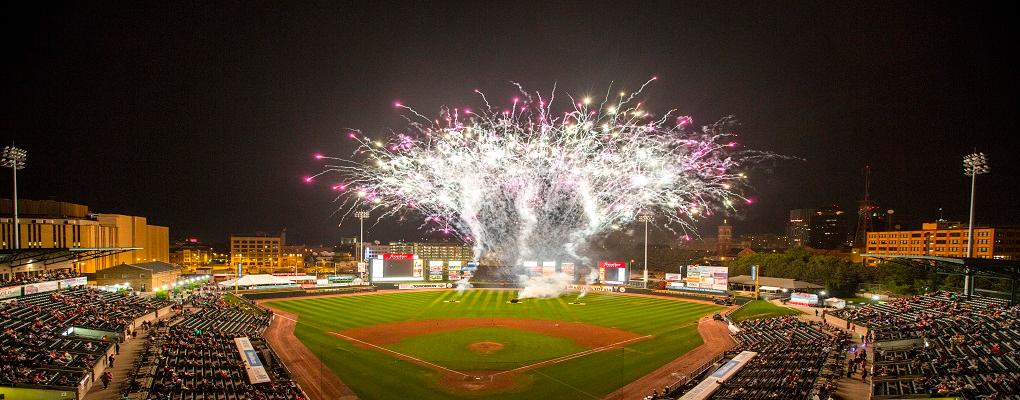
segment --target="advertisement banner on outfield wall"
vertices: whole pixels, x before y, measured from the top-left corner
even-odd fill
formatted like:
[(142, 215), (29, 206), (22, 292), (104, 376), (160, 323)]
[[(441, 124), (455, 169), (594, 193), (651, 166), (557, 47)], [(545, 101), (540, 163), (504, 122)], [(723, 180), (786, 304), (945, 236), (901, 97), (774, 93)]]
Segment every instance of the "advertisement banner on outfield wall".
[(591, 285), (583, 285), (571, 284), (565, 286), (565, 289), (571, 291), (598, 292), (614, 292), (625, 293), (627, 288), (620, 286), (613, 286)]
[(270, 382), (270, 378), (257, 354), (247, 337), (234, 338), (235, 343), (245, 367), (250, 383), (254, 384)]
[(556, 275), (556, 261), (544, 261), (542, 264), (542, 277), (550, 277)]
[(77, 277), (73, 278), (65, 279), (58, 281), (61, 289), (74, 287), (83, 286), (87, 285), (87, 277)]
[(443, 261), (428, 261), (429, 275), (429, 281), (443, 281), (443, 274), (445, 267)]
[(728, 288), (728, 268), (719, 266), (699, 266), (693, 265), (687, 267), (687, 274), (685, 281), (687, 288), (696, 288), (706, 292), (725, 292)]
[(58, 290), (58, 281), (48, 281), (39, 283), (23, 285), (24, 295), (31, 295), (31, 294), (48, 292)]
[(447, 264), (447, 269), (448, 279), (451, 281), (457, 281), (461, 279), (462, 275), (462, 261), (449, 261)]
[(575, 276), (575, 264), (571, 263), (562, 263), (560, 266), (560, 272), (567, 275), (571, 276)]
[(17, 297), (21, 296), (22, 290), (22, 286), (15, 286), (13, 287), (8, 287), (0, 288), (0, 299), (4, 299)]
[(440, 289), (451, 288), (453, 284), (447, 283), (402, 283), (398, 285), (399, 289), (403, 290), (426, 289)]
[(665, 280), (668, 282), (681, 282), (683, 281), (682, 274), (676, 273), (666, 273), (665, 276)]

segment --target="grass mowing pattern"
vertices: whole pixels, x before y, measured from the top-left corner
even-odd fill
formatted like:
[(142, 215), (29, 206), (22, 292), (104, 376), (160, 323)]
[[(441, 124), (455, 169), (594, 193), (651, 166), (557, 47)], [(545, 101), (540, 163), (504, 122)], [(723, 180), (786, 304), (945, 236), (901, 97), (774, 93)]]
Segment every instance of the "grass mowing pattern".
[[(522, 373), (517, 380), (522, 383), (516, 391), (485, 395), (494, 399), (575, 398), (599, 398), (663, 365), (702, 343), (695, 325), (698, 318), (722, 310), (719, 306), (655, 298), (591, 293), (583, 299), (586, 305), (569, 305), (575, 296), (538, 300), (528, 300), (519, 304), (508, 304), (509, 300), (516, 297), (516, 291), (498, 290), (472, 290), (460, 297), (455, 291), (400, 292), (374, 295), (273, 301), (268, 305), (299, 315), (295, 335), (362, 399), (425, 399), (476, 398), (480, 395), (448, 393), (439, 387), (437, 372), (370, 349), (359, 347), (327, 333), (363, 326), (411, 320), (428, 320), (452, 318), (522, 318), (569, 321), (612, 327), (654, 337), (629, 344), (625, 348), (597, 353)], [(459, 299), (460, 303), (445, 303), (451, 299)], [(434, 343), (437, 347), (448, 346), (443, 343)]]
[(791, 308), (778, 306), (770, 302), (762, 300), (756, 300), (746, 304), (737, 311), (729, 315), (730, 319), (736, 323), (746, 320), (767, 318), (774, 317), (792, 315), (800, 315), (802, 312)]
[[(545, 335), (538, 333), (509, 328), (467, 328), (454, 331), (433, 333), (408, 338), (400, 342), (385, 347), (400, 353), (406, 354), (456, 370), (507, 370), (562, 356), (589, 349), (576, 344), (569, 339)], [(481, 341), (489, 341), (503, 344), (503, 348), (490, 354), (481, 354), (469, 349), (470, 344)]]

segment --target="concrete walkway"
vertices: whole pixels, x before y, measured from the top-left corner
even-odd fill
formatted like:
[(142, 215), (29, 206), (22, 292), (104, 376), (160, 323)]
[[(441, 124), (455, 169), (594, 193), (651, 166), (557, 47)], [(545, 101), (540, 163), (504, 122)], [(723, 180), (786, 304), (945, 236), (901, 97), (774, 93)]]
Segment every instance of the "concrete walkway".
[[(83, 398), (83, 400), (118, 400), (122, 398), (119, 393), (121, 389), (129, 385), (128, 376), (132, 369), (135, 361), (139, 356), (152, 328), (148, 330), (141, 330), (139, 325), (137, 338), (129, 339), (120, 344), (120, 354), (115, 356), (114, 368), (108, 368), (103, 372), (110, 371), (114, 377), (108, 388), (104, 389), (101, 380), (97, 378), (91, 389)], [(178, 313), (172, 312), (153, 322), (153, 323), (173, 317)], [(102, 361), (105, 365), (106, 360)]]

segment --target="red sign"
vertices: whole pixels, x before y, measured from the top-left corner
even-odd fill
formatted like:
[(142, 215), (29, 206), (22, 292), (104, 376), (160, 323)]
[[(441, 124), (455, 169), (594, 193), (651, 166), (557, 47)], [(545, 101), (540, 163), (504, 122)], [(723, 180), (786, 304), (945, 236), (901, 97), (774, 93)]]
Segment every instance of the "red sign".
[(398, 254), (384, 253), (383, 256), (383, 260), (413, 260), (414, 258), (414, 254)]
[(626, 268), (626, 262), (622, 261), (600, 261), (599, 266), (599, 268), (603, 269), (608, 268)]

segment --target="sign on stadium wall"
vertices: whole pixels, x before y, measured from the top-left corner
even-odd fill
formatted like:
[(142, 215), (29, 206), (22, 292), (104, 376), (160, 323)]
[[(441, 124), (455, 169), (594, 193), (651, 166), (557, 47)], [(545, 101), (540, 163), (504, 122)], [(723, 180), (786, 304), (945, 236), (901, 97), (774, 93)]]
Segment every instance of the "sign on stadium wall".
[(382, 256), (383, 260), (410, 260), (415, 259), (414, 254), (408, 254), (388, 253), (384, 253)]
[(580, 285), (573, 284), (565, 286), (566, 290), (576, 291), (595, 292), (619, 292), (621, 293), (626, 292), (626, 288), (619, 286), (612, 286), (590, 285)]
[(451, 288), (454, 286), (449, 283), (402, 283), (398, 285), (398, 288), (402, 290), (425, 289), (440, 289)]
[(250, 383), (254, 384), (270, 382), (270, 379), (257, 353), (252, 346), (248, 337), (240, 337), (234, 339), (237, 348), (244, 364)]
[(81, 286), (85, 286), (87, 283), (87, 277), (77, 277), (75, 278), (71, 278), (65, 279), (58, 281), (61, 289)]
[(54, 291), (58, 289), (58, 281), (50, 281), (38, 283), (25, 285), (23, 286), (24, 294), (26, 296), (31, 294), (47, 292)]
[(18, 285), (20, 286), (8, 287), (0, 288), (0, 299), (5, 299), (10, 298), (17, 297), (21, 296), (22, 286)]
[(806, 293), (796, 292), (792, 293), (790, 298), (789, 303), (802, 305), (806, 305), (810, 306), (819, 304), (819, 299), (818, 295)]

